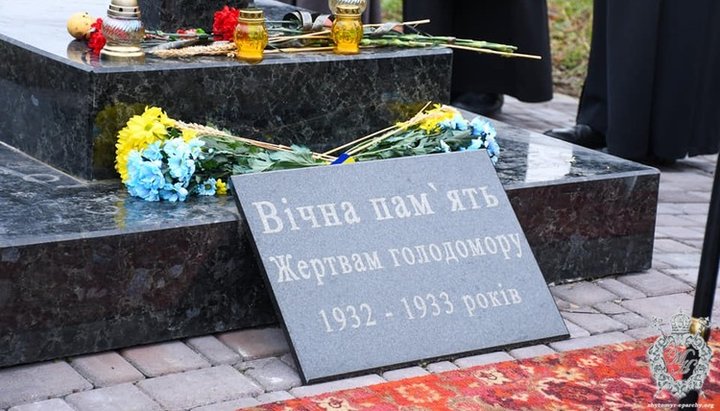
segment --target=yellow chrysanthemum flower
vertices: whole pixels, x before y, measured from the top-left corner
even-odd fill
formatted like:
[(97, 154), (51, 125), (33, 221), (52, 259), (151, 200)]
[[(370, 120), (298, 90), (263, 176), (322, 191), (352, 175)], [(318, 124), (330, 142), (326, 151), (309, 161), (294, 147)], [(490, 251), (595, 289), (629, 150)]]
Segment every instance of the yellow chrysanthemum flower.
[(227, 184), (222, 181), (221, 179), (217, 179), (215, 184), (216, 192), (217, 195), (227, 195)]
[(127, 182), (129, 177), (127, 169), (128, 157), (132, 150), (142, 151), (152, 143), (165, 140), (167, 137), (167, 128), (175, 125), (175, 121), (171, 119), (158, 107), (146, 107), (145, 112), (141, 115), (133, 116), (119, 133), (116, 145), (116, 169), (120, 174), (123, 182)]
[(438, 131), (442, 122), (452, 120), (458, 111), (448, 106), (442, 106), (436, 105), (434, 108), (426, 113), (426, 117), (417, 126), (428, 134), (431, 134)]
[(169, 118), (165, 112), (161, 108), (157, 107), (146, 107), (145, 111), (142, 115), (142, 117), (147, 119), (156, 121), (166, 127), (174, 127), (176, 123), (173, 119)]
[(182, 136), (183, 140), (187, 143), (191, 141), (193, 139), (197, 137), (198, 133), (197, 131), (187, 129), (183, 129), (182, 132)]

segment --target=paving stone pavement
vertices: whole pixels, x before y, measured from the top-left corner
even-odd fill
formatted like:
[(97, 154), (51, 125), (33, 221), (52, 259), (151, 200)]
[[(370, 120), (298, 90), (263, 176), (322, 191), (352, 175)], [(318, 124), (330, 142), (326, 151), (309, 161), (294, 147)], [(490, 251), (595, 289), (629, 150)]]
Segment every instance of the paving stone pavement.
[[(282, 331), (276, 327), (232, 332), (79, 357), (66, 360), (0, 369), (0, 410), (19, 411), (61, 411), (154, 409), (191, 411), (228, 411), (260, 404), (417, 376), (501, 361), (520, 359), (586, 347), (658, 336), (658, 331), (650, 325), (655, 316), (666, 320), (680, 308), (690, 312), (702, 244), (704, 229), (716, 160), (716, 156), (699, 156), (661, 169), (659, 201), (653, 268), (645, 272), (550, 287), (572, 336), (569, 340), (439, 362), (302, 387)], [(566, 96), (558, 96), (551, 103), (525, 104), (508, 98), (499, 119), (535, 131), (573, 124), (578, 101)], [(716, 308), (713, 324), (719, 324), (720, 308)]]

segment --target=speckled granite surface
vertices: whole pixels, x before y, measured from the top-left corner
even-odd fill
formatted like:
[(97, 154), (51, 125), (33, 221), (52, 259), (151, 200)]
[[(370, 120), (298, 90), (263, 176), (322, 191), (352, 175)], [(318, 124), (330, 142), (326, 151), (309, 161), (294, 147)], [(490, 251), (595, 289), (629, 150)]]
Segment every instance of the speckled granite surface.
[[(245, 235), (239, 232), (239, 216), (230, 198), (194, 199), (185, 204), (147, 203), (128, 197), (117, 182), (87, 182), (64, 175), (0, 144), (0, 330), (0, 366), (15, 364), (253, 326), (276, 321)], [(496, 122), (503, 152), (497, 170), (547, 282), (628, 272), (649, 268), (652, 255), (659, 175), (657, 170)]]
[(239, 231), (234, 203), (226, 199), (195, 202), (181, 205), (151, 204), (129, 199), (116, 183), (86, 183), (60, 173), (0, 144), (0, 304), (0, 366), (97, 351), (273, 323), (275, 318), (248, 243)]
[[(148, 104), (162, 106), (172, 117), (193, 122), (210, 123), (248, 137), (306, 144), (318, 150), (349, 141), (413, 114), (428, 101), (446, 102), (449, 98), (452, 53), (446, 49), (400, 50), (381, 49), (363, 52), (360, 56), (337, 56), (332, 54), (270, 55), (260, 64), (252, 65), (221, 57), (186, 60), (162, 60), (149, 58), (141, 65), (106, 63), (88, 57), (83, 44), (71, 40), (65, 29), (66, 18), (81, 8), (97, 16), (104, 15), (106, 5), (86, 0), (69, 3), (39, 0), (31, 8), (9, 0), (0, 0), (0, 53), (5, 63), (0, 65), (0, 139), (57, 168), (79, 177), (101, 179), (114, 177), (108, 148), (113, 147), (112, 135), (102, 135), (99, 131), (110, 123), (123, 124), (129, 115)], [(290, 9), (270, 0), (257, 1), (258, 6), (271, 8), (270, 16), (282, 14)], [(34, 11), (44, 9), (40, 16)]]
[[(154, 29), (159, 29), (171, 33), (179, 28), (202, 28), (211, 33), (214, 12), (221, 9), (226, 5), (240, 9), (248, 6), (251, 0), (138, 0), (142, 13), (142, 19), (145, 26)], [(269, 9), (268, 14), (274, 19), (281, 19), (282, 15), (278, 16)], [(269, 0), (259, 2), (266, 6), (275, 3)]]

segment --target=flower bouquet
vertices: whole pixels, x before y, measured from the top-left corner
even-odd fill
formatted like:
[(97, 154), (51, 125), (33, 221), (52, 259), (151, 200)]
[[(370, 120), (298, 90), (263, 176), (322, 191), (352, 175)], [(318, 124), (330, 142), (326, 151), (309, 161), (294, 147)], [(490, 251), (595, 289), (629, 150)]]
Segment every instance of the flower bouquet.
[(181, 122), (170, 118), (160, 108), (150, 107), (141, 115), (133, 116), (119, 133), (116, 148), (116, 169), (130, 194), (148, 201), (184, 201), (188, 195), (210, 196), (227, 194), (227, 180), (230, 175), (318, 165), (325, 164), (323, 156), (312, 153), (307, 149), (298, 146), (288, 147), (239, 138), (215, 129)]
[(229, 176), (249, 173), (384, 159), (388, 158), (458, 151), (485, 149), (494, 163), (498, 161), (500, 149), (495, 139), (496, 132), (488, 120), (478, 118), (468, 122), (455, 108), (437, 105), (430, 109), (426, 107), (412, 118), (324, 153), (315, 153), (305, 147), (280, 145), (239, 137), (215, 128), (173, 120), (159, 107), (148, 107), (143, 114), (132, 117), (118, 134), (115, 167), (130, 195), (149, 201), (183, 202), (190, 196), (210, 196), (227, 194)]
[(417, 155), (421, 155), (457, 151), (468, 151), (485, 149), (495, 165), (499, 160), (500, 148), (495, 138), (497, 133), (492, 124), (488, 120), (478, 117), (470, 121), (466, 120), (458, 110), (450, 106), (436, 105), (431, 109), (427, 110), (427, 106), (411, 119), (332, 150), (325, 153), (327, 155), (347, 149), (344, 153), (340, 155), (339, 160), (352, 159), (356, 161), (364, 161)]

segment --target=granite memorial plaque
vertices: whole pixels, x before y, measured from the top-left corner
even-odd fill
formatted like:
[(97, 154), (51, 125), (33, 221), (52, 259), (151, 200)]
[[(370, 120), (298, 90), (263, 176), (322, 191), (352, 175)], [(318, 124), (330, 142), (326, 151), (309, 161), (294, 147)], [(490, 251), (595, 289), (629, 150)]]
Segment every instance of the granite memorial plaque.
[(251, 236), (278, 315), (287, 333), (303, 382), (315, 382), (369, 370), (487, 351), (492, 349), (566, 338), (568, 333), (494, 169), (485, 151), (434, 155), (232, 177), (235, 196)]

